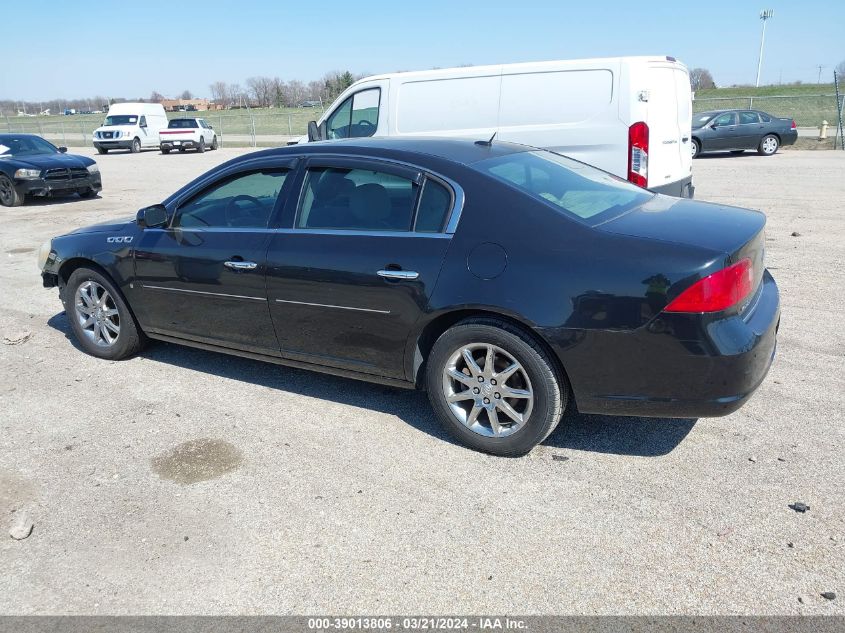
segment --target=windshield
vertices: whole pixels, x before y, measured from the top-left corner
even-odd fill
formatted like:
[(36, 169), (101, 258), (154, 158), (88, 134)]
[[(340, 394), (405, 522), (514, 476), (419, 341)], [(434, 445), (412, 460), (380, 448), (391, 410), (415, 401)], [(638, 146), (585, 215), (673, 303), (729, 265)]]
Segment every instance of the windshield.
[(692, 128), (694, 129), (699, 128), (703, 126), (714, 117), (716, 113), (710, 112), (706, 113), (701, 113), (693, 115), (692, 122)]
[(548, 202), (567, 215), (593, 226), (618, 215), (650, 199), (653, 194), (613, 175), (549, 151), (539, 150), (512, 154), (475, 163), (473, 167), (499, 180), (510, 184), (538, 199)]
[(104, 126), (133, 125), (137, 123), (138, 119), (137, 115), (108, 115), (105, 120)]
[(0, 156), (29, 156), (49, 154), (53, 154), (58, 152), (57, 148), (45, 140), (37, 136), (21, 135), (0, 135)]
[(196, 119), (174, 119), (169, 122), (168, 128), (197, 128), (198, 126)]

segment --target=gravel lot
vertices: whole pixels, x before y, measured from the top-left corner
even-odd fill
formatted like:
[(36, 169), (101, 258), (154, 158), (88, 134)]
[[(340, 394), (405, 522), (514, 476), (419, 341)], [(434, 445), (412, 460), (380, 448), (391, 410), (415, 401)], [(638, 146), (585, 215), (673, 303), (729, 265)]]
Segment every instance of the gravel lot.
[[(693, 162), (698, 199), (763, 209), (768, 215), (768, 262), (781, 288), (783, 312), (777, 361), (760, 390), (744, 409), (725, 418), (690, 421), (569, 415), (544, 445), (522, 459), (492, 458), (454, 445), (439, 430), (424, 395), (170, 345), (155, 344), (137, 358), (117, 363), (98, 360), (75, 349), (55, 289), (42, 289), (34, 257), (42, 241), (78, 226), (133, 214), (138, 207), (159, 201), (194, 176), (246, 150), (223, 149), (201, 155), (115, 154), (99, 157), (105, 188), (100, 199), (66, 198), (0, 211), (0, 339), (0, 460), (0, 612), (8, 614), (282, 613), (749, 614), (845, 614), (845, 321), (842, 315), (842, 272), (845, 261), (845, 152), (785, 151), (769, 159), (754, 155), (705, 157)], [(7, 532), (25, 511), (35, 523), (31, 537), (14, 541)], [(805, 514), (787, 507), (798, 500), (811, 506)]]

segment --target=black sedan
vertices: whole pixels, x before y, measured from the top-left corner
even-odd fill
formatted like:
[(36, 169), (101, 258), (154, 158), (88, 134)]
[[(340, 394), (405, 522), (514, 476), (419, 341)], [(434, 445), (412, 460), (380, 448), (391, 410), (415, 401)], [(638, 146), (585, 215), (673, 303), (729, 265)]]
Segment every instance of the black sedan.
[(77, 193), (84, 198), (96, 195), (102, 188), (100, 172), (96, 162), (89, 157), (66, 154), (67, 148), (55, 146), (39, 136), (28, 134), (0, 134), (0, 204), (7, 207), (23, 205), (26, 195), (41, 197)]
[(150, 338), (402, 387), (427, 389), (433, 409), (446, 428), (470, 447), (500, 455), (522, 455), (550, 434), (570, 403), (587, 413), (690, 417), (723, 415), (738, 409), (761, 383), (773, 359), (779, 315), (779, 292), (763, 261), (765, 216), (758, 212), (654, 194), (562, 155), (509, 143), (427, 139), (353, 139), (261, 151), (226, 162), (130, 220), (87, 227), (49, 241), (39, 253), (44, 286), (56, 286), (81, 347), (103, 359), (121, 359), (138, 352)]
[(692, 125), (692, 153), (694, 157), (706, 152), (727, 151), (738, 154), (748, 150), (756, 150), (760, 155), (769, 156), (775, 154), (780, 146), (794, 144), (798, 137), (795, 121), (790, 118), (778, 118), (762, 111), (748, 110), (720, 110), (698, 113), (693, 116)]

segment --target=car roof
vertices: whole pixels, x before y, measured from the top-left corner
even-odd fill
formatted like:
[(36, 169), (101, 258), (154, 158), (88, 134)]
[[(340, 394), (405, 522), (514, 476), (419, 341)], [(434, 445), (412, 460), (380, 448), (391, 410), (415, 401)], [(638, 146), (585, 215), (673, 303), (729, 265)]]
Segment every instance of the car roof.
[(489, 138), (474, 140), (466, 139), (428, 137), (379, 137), (377, 138), (361, 138), (314, 142), (267, 150), (249, 155), (256, 158), (262, 155), (313, 154), (332, 154), (359, 153), (363, 155), (381, 155), (394, 158), (416, 156), (427, 156), (467, 165), (483, 160), (536, 149), (525, 145), (494, 140), (488, 144)]

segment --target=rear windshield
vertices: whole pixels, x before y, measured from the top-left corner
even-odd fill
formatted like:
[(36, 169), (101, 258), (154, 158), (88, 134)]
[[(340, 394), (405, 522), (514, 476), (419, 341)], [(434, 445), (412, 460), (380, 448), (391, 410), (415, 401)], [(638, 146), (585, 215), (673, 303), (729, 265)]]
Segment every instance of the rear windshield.
[(473, 167), (552, 205), (564, 214), (593, 226), (626, 212), (650, 199), (653, 194), (615, 176), (579, 162), (549, 151), (538, 150), (511, 154), (474, 163)]
[(198, 126), (197, 121), (193, 119), (174, 119), (169, 122), (168, 128), (197, 128)]

